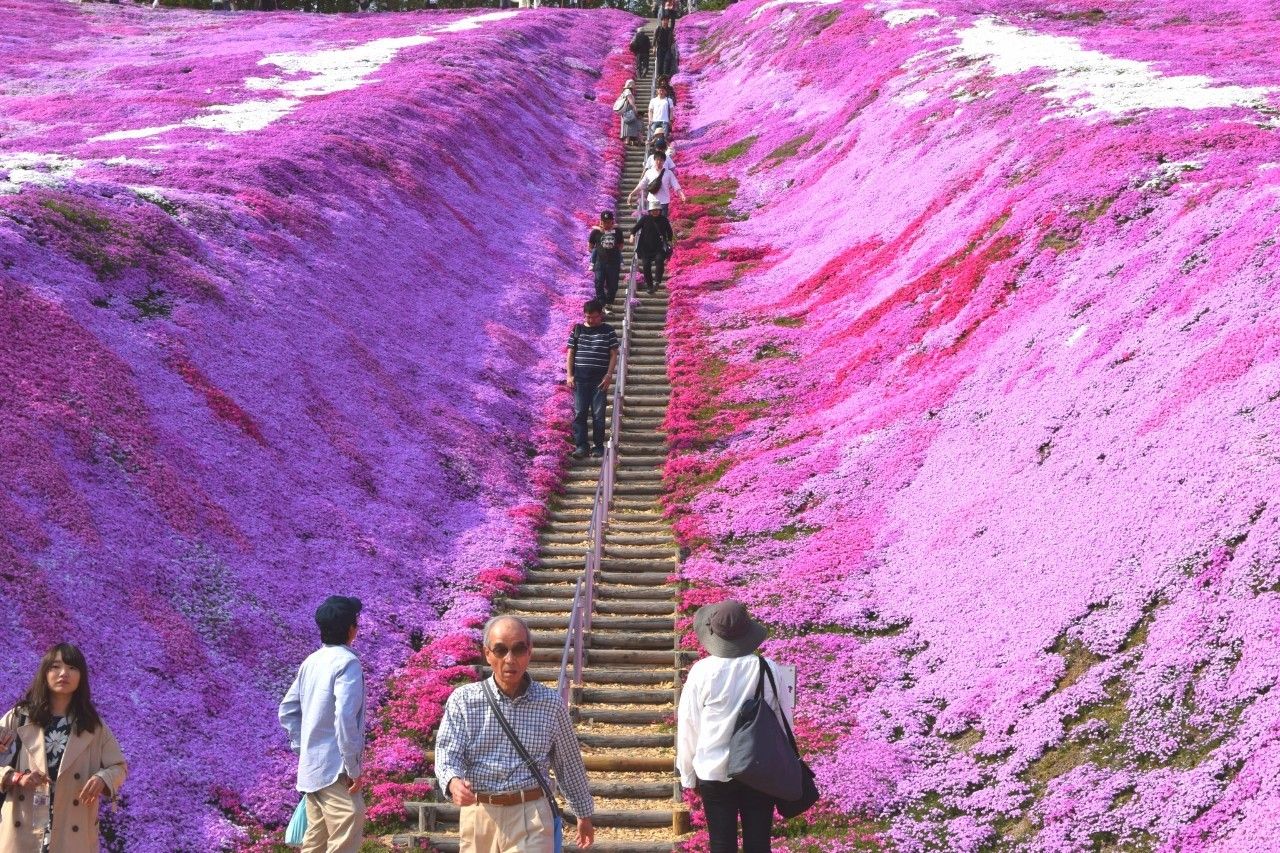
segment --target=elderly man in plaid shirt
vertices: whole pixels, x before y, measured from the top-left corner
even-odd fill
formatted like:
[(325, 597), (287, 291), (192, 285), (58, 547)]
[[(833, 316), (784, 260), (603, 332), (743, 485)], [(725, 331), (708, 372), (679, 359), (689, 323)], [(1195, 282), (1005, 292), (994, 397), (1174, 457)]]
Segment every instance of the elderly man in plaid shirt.
[(527, 623), (515, 616), (499, 616), (489, 621), (484, 630), (484, 655), (494, 674), (486, 681), (458, 687), (447, 701), (436, 741), (436, 773), (442, 790), (460, 807), (460, 853), (550, 853), (553, 848), (553, 812), (538, 782), (501, 727), (483, 693), (485, 683), (494, 687), (498, 708), (549, 783), (548, 768), (554, 768), (557, 781), (577, 817), (577, 843), (580, 848), (590, 847), (595, 839), (591, 818), (594, 808), (576, 735), (568, 711), (555, 691), (531, 680), (526, 673), (533, 647)]

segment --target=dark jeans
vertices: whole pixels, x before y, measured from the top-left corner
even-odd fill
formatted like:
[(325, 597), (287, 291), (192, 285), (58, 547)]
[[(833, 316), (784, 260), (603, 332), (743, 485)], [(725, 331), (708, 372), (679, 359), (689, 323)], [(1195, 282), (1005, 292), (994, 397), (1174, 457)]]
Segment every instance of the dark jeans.
[(771, 833), (775, 802), (771, 797), (734, 780), (726, 782), (698, 780), (697, 789), (703, 802), (710, 841), (709, 853), (738, 853), (738, 822), (741, 817), (742, 837), (742, 853), (768, 853), (771, 849)]
[(673, 52), (669, 50), (658, 50), (656, 55), (657, 65), (656, 74), (659, 76), (674, 76), (675, 71), (674, 67), (675, 65)]
[(650, 55), (646, 53), (641, 55), (636, 55), (635, 60), (635, 78), (638, 80), (646, 75), (648, 72), (650, 60)]
[(640, 256), (645, 283), (647, 290), (653, 290), (662, 283), (665, 272), (666, 256), (660, 249), (654, 255), (644, 254)]
[(596, 264), (594, 271), (595, 299), (605, 305), (612, 305), (616, 299), (621, 271), (621, 267), (608, 264)]
[(587, 422), (589, 413), (591, 418), (593, 444), (596, 449), (603, 448), (605, 428), (605, 392), (599, 387), (604, 376), (588, 377), (575, 376), (574, 387), (574, 419), (573, 430), (575, 446), (584, 450), (588, 448)]

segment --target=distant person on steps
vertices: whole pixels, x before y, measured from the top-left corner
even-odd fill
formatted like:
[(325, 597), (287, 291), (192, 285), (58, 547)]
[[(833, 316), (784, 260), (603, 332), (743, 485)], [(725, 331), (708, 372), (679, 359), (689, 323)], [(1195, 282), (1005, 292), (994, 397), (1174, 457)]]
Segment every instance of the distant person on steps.
[(664, 217), (669, 215), (670, 194), (673, 190), (678, 193), (682, 201), (688, 201), (674, 172), (665, 166), (665, 153), (655, 150), (651, 156), (652, 164), (643, 172), (637, 185), (628, 195), (629, 204), (637, 193), (644, 192), (645, 204), (644, 209), (648, 210), (659, 206)]
[(663, 282), (666, 261), (670, 254), (674, 237), (670, 222), (659, 206), (654, 205), (649, 208), (648, 213), (638, 219), (633, 227), (632, 238), (635, 243), (636, 253), (641, 262), (647, 292), (652, 295)]
[(571, 455), (577, 460), (588, 454), (588, 417), (591, 422), (592, 456), (600, 459), (604, 454), (605, 432), (605, 397), (612, 382), (619, 352), (619, 339), (614, 329), (604, 321), (604, 306), (595, 299), (584, 304), (584, 322), (573, 327), (569, 338), (566, 365), (566, 382), (574, 393), (574, 411), (573, 434), (576, 448)]
[(640, 27), (636, 29), (634, 37), (630, 43), (629, 47), (635, 58), (635, 78), (641, 78), (648, 74), (652, 49), (652, 43), (644, 28)]
[(607, 313), (611, 309), (617, 294), (623, 261), (622, 254), (623, 237), (622, 230), (615, 224), (613, 211), (609, 210), (601, 211), (599, 223), (593, 227), (589, 233), (588, 244), (591, 255), (596, 300), (604, 305)]
[(663, 18), (655, 33), (654, 44), (656, 53), (657, 71), (658, 75), (672, 76), (676, 73), (675, 50), (675, 33), (673, 23), (673, 18)]

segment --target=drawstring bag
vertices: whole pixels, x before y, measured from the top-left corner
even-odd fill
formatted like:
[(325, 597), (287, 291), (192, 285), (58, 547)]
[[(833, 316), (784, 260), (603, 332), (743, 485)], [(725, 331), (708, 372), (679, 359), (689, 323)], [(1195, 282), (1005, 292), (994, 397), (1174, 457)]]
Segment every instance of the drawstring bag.
[(308, 825), (306, 806), (306, 796), (305, 793), (297, 805), (285, 832), (285, 844), (289, 846), (301, 847)]

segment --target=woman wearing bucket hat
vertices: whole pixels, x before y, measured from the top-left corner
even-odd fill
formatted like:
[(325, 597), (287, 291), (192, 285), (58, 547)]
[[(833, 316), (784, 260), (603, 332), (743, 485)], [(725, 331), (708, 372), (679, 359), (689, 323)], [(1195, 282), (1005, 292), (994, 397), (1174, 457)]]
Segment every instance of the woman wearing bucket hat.
[[(738, 849), (738, 826), (741, 821), (743, 853), (769, 852), (775, 799), (734, 780), (728, 776), (730, 741), (739, 710), (754, 691), (761, 672), (756, 650), (766, 637), (766, 628), (751, 617), (744, 605), (732, 599), (700, 608), (693, 623), (700, 643), (710, 656), (693, 663), (681, 694), (677, 724), (678, 731), (676, 765), (684, 788), (696, 788), (703, 801), (710, 840), (709, 853), (736, 853)], [(780, 696), (766, 688), (766, 703), (790, 725), (792, 710), (789, 692)], [(782, 680), (779, 665), (765, 657), (777, 684)]]

